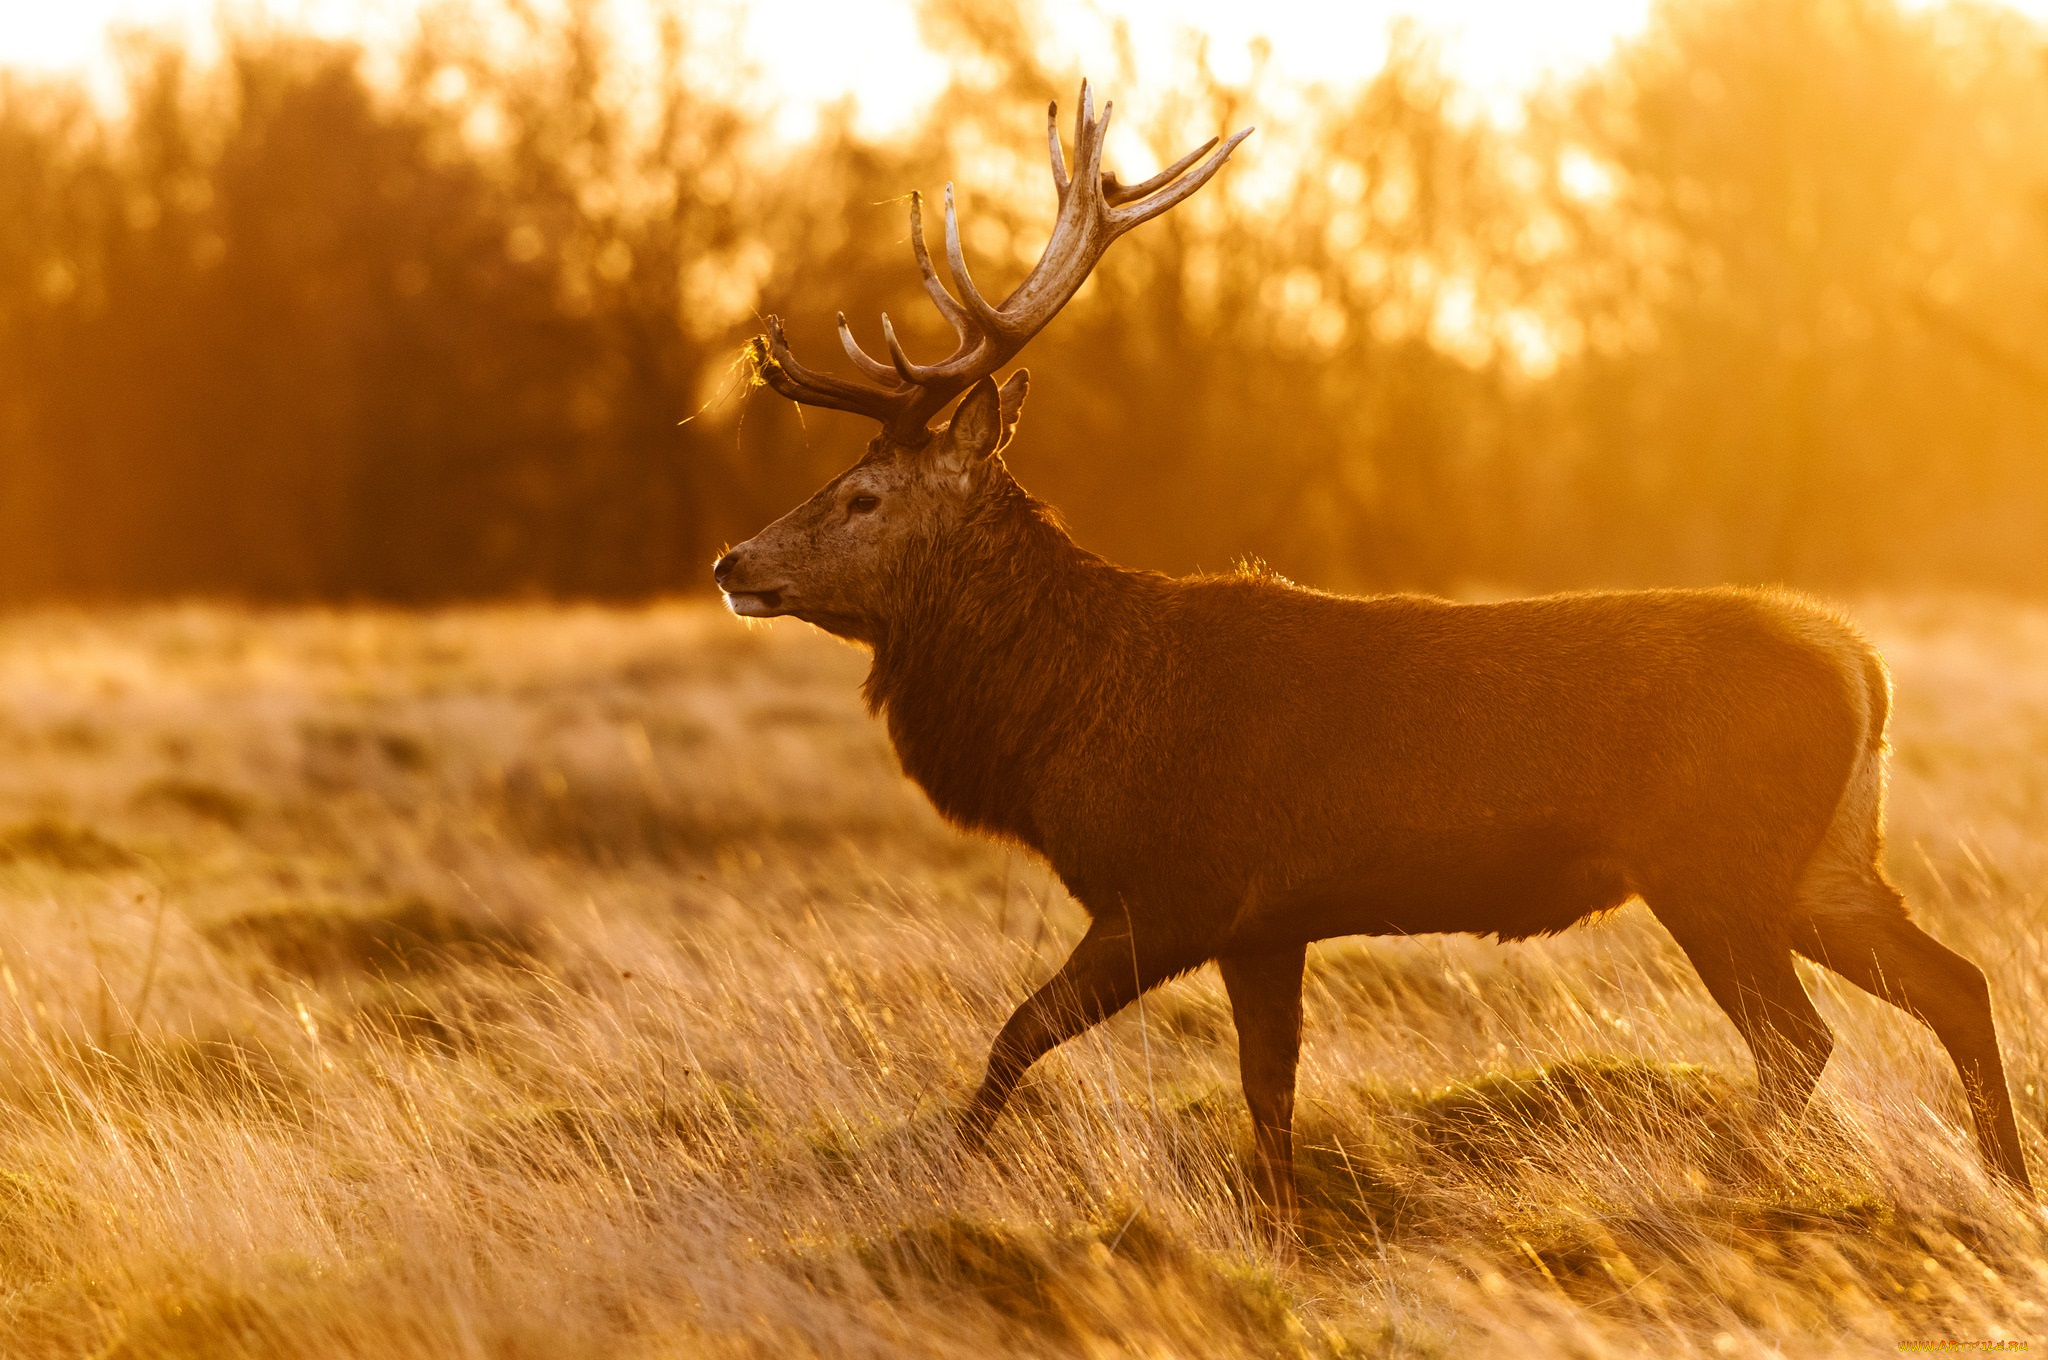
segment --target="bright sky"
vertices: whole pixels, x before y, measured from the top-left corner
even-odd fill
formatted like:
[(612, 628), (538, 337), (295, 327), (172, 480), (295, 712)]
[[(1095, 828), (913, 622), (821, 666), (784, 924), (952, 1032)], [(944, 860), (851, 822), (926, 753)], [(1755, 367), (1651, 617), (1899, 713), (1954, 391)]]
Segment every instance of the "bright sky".
[[(1111, 32), (1118, 21), (1128, 25), (1141, 77), (1168, 64), (1187, 29), (1207, 34), (1211, 61), (1227, 79), (1247, 69), (1254, 39), (1267, 38), (1276, 75), (1350, 85), (1375, 72), (1385, 56), (1389, 23), (1407, 17), (1434, 36), (1450, 70), (1499, 115), (1511, 112), (1518, 95), (1550, 76), (1567, 75), (1598, 62), (1647, 21), (1651, 0), (1146, 0), (1040, 0), (1054, 38), (1087, 70), (1108, 73), (1114, 64)], [(865, 131), (882, 132), (903, 121), (944, 82), (944, 67), (919, 42), (912, 0), (681, 0), (690, 10), (721, 16), (784, 104), (784, 130), (800, 135), (820, 104), (852, 93)], [(137, 25), (180, 33), (204, 47), (216, 12), (267, 15), (332, 36), (362, 36), (374, 44), (403, 36), (421, 0), (0, 0), (0, 64), (92, 73), (96, 87), (110, 96), (117, 87), (104, 40), (110, 23)], [(2008, 0), (2017, 9), (2048, 20), (2048, 0)], [(614, 9), (629, 16), (663, 0), (610, 0)]]
[[(1503, 104), (1548, 73), (1566, 73), (1603, 59), (1616, 39), (1642, 27), (1651, 0), (1571, 0), (1557, 5), (1524, 0), (1266, 0), (1046, 0), (1042, 8), (1056, 37), (1090, 70), (1110, 68), (1112, 23), (1128, 22), (1141, 73), (1173, 49), (1178, 32), (1192, 28), (1209, 34), (1211, 60), (1227, 78), (1245, 70), (1254, 38), (1267, 37), (1278, 74), (1348, 85), (1372, 73), (1384, 58), (1389, 20), (1410, 14), (1439, 37), (1450, 68), (1489, 102)], [(943, 68), (920, 44), (910, 0), (696, 0), (731, 16), (748, 51), (797, 118), (806, 121), (819, 103), (850, 92), (859, 100), (863, 125), (877, 132), (903, 120), (943, 82)], [(215, 11), (269, 13), (332, 35), (362, 35), (374, 41), (402, 34), (418, 0), (0, 0), (0, 64), (95, 71), (101, 88), (112, 88), (103, 37), (110, 22), (172, 29), (204, 43)], [(648, 0), (623, 0), (619, 9), (639, 8)]]

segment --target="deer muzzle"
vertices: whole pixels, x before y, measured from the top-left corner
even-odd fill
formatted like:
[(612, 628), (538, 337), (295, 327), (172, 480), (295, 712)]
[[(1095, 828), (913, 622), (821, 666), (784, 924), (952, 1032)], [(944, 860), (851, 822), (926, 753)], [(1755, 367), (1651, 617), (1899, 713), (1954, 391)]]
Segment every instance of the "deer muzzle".
[(728, 607), (734, 614), (744, 617), (774, 617), (784, 612), (782, 607), (785, 584), (758, 581), (752, 578), (742, 548), (729, 551), (719, 558), (713, 569), (714, 581), (723, 593)]

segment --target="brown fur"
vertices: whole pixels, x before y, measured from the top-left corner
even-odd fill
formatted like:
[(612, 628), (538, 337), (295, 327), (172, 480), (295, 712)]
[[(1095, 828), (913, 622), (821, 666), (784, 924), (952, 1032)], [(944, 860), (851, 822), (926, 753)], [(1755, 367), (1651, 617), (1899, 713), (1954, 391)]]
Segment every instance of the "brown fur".
[(1639, 895), (1678, 940), (1753, 1049), (1766, 1098), (1788, 1114), (1802, 1108), (1833, 1042), (1793, 971), (1793, 950), (1819, 960), (1933, 1025), (1963, 1072), (1988, 1164), (2021, 1186), (2027, 1181), (1981, 972), (1913, 927), (1879, 863), (1889, 682), (1873, 648), (1836, 616), (1786, 592), (1730, 589), (1578, 594), (1470, 605), (1420, 596), (1342, 597), (1259, 572), (1179, 578), (1120, 568), (1080, 548), (995, 456), (1022, 402), (1021, 374), (1001, 403), (985, 379), (925, 447), (877, 439), (862, 463), (718, 564), (718, 577), (743, 613), (795, 613), (873, 648), (867, 703), (884, 717), (904, 769), (955, 824), (1011, 840), (1044, 856), (1094, 920), (1069, 962), (1005, 1025), (963, 1126), (978, 1141), (1031, 1061), (1164, 979), (1219, 960), (1235, 1014), (1263, 1186), (1286, 1224), (1295, 1212), (1289, 1135), (1305, 944), (1334, 936), (1462, 931), (1516, 939), (1552, 933)]

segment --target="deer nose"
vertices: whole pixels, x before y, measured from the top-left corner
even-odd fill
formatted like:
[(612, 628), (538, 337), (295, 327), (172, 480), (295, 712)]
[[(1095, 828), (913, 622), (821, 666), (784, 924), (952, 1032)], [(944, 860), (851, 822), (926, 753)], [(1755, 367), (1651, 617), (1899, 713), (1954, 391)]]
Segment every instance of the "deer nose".
[(737, 565), (739, 555), (736, 549), (726, 553), (715, 562), (713, 570), (714, 580), (722, 589), (726, 580)]

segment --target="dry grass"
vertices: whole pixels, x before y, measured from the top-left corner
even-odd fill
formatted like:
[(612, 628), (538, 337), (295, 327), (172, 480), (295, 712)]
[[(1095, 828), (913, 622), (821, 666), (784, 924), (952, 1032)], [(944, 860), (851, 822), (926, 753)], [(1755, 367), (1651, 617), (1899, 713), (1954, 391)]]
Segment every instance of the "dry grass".
[[(2048, 1299), (2048, 1222), (1982, 1179), (1947, 1061), (1907, 1020), (1823, 977), (1814, 984), (1843, 1041), (1805, 1128), (1774, 1132), (1751, 1119), (1747, 1058), (1672, 946), (1639, 907), (1559, 941), (1504, 947), (1457, 939), (1333, 943), (1313, 954), (1302, 1122), (1310, 1251), (1285, 1269), (1266, 1256), (1241, 1194), (1244, 1127), (1227, 1012), (1211, 976), (1179, 982), (1038, 1069), (983, 1162), (956, 1155), (946, 1125), (1001, 1019), (1076, 935), (1080, 916), (1037, 865), (947, 831), (896, 772), (882, 734), (857, 708), (861, 657), (795, 625), (754, 631), (695, 605), (636, 612), (39, 614), (0, 626), (0, 1354), (63, 1355), (1537, 1355), (1895, 1353), (1898, 1341), (2034, 1337)], [(1901, 681), (1894, 859), (1924, 918), (1991, 970), (2028, 1143), (2041, 1172), (2048, 966), (2037, 927), (2048, 877), (2048, 611), (1946, 600), (1864, 608)]]

